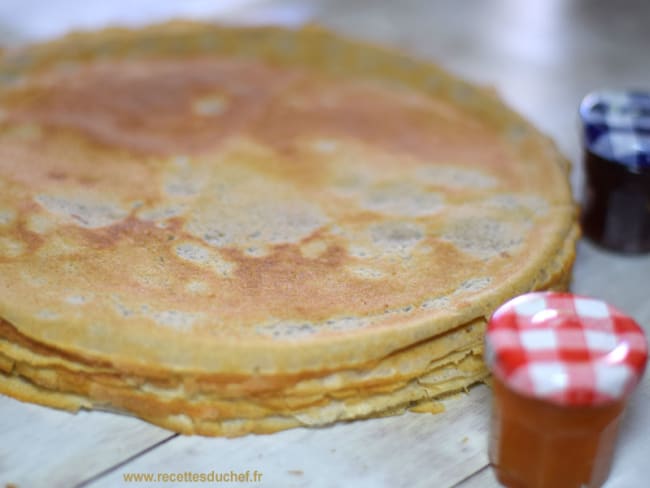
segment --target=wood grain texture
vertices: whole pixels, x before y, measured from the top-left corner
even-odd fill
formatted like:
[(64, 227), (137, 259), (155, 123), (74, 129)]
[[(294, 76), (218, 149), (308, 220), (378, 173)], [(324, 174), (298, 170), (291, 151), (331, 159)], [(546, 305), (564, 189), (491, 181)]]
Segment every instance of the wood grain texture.
[(38, 487), (66, 488), (75, 485), (100, 473), (163, 440), (172, 437), (172, 433), (133, 418), (100, 412), (72, 414), (21, 402), (0, 395), (0, 487), (12, 483), (21, 488)]
[[(650, 35), (646, 22), (650, 15), (650, 3), (639, 0), (608, 2), (601, 0), (536, 0), (450, 1), (410, 0), (378, 3), (367, 0), (271, 0), (237, 7), (226, 13), (224, 8), (201, 12), (237, 21), (262, 20), (293, 22), (312, 18), (343, 33), (396, 46), (441, 63), (445, 67), (476, 82), (495, 87), (509, 103), (547, 132), (574, 163), (573, 180), (578, 200), (581, 192), (580, 146), (576, 116), (577, 104), (585, 93), (598, 87), (649, 87), (650, 66), (646, 61)], [(298, 429), (267, 437), (251, 436), (236, 440), (178, 437), (91, 482), (90, 487), (139, 486), (166, 486), (161, 484), (124, 484), (121, 477), (127, 471), (216, 470), (258, 469), (265, 474), (265, 486), (322, 487), (358, 487), (429, 486), (444, 488), (490, 488), (498, 486), (487, 464), (485, 448), (488, 413), (487, 389), (481, 388), (458, 400), (457, 409), (438, 416), (413, 415), (366, 421), (313, 430)], [(134, 420), (100, 413), (71, 415), (1, 398), (0, 403), (0, 482), (14, 482), (20, 487), (53, 486), (51, 480), (72, 485), (154, 444), (168, 434)], [(576, 292), (601, 297), (632, 315), (650, 332), (650, 256), (624, 257), (604, 252), (587, 243), (580, 244), (573, 287)], [(605, 488), (633, 488), (647, 485), (650, 469), (647, 458), (650, 447), (650, 379), (647, 375), (627, 410), (612, 474)], [(4, 0), (0, 9), (0, 43), (28, 39), (38, 35), (40, 22), (50, 33), (65, 26), (80, 25), (87, 13), (79, 0), (48, 2)], [(93, 11), (94, 19), (124, 19), (133, 9), (127, 0), (114, 0), (101, 12)], [(147, 20), (152, 14), (129, 16)], [(145, 2), (151, 11), (154, 2)]]
[(142, 472), (195, 472), (260, 470), (263, 474), (262, 482), (254, 486), (271, 487), (307, 486), (312, 487), (350, 486), (368, 488), (381, 486), (400, 487), (430, 487), (435, 480), (435, 486), (445, 487), (454, 485), (486, 464), (485, 446), (489, 401), (489, 388), (482, 386), (474, 389), (471, 395), (461, 395), (446, 401), (447, 411), (439, 415), (413, 414), (340, 424), (322, 429), (296, 429), (267, 436), (250, 436), (234, 439), (218, 439), (178, 437), (91, 484), (92, 488), (119, 486), (125, 473)]
[(497, 480), (492, 469), (488, 466), (486, 466), (461, 482), (461, 483), (451, 488), (498, 488), (501, 486)]

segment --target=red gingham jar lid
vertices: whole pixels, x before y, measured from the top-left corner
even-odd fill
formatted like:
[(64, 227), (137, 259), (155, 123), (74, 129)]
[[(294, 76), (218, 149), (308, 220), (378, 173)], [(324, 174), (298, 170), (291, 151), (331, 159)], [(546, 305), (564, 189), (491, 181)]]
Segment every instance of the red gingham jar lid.
[(526, 396), (538, 398), (565, 406), (581, 406), (598, 405), (625, 398), (635, 387), (642, 377), (647, 361), (648, 345), (643, 331), (635, 321), (615, 308), (600, 300), (566, 293), (548, 292), (537, 292), (523, 295), (509, 301), (495, 311), (488, 324), (485, 342), (485, 357), (487, 365), (495, 376), (510, 389)]

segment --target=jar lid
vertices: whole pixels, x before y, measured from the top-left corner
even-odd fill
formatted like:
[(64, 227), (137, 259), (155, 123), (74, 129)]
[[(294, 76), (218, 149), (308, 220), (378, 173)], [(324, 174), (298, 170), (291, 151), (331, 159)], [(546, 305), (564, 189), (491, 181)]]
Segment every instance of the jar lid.
[(650, 172), (650, 93), (634, 91), (624, 91), (604, 90), (588, 94), (583, 100), (580, 106), (580, 113), (584, 126), (585, 146), (593, 153), (602, 158), (622, 165), (633, 172), (639, 173)]
[(509, 301), (496, 310), (489, 321), (485, 341), (485, 359), (492, 373), (509, 388), (521, 394), (565, 406), (587, 406), (603, 404), (626, 397), (639, 382), (647, 363), (648, 345), (643, 331), (635, 321), (615, 308), (600, 300), (566, 293), (548, 292), (536, 292), (523, 295)]

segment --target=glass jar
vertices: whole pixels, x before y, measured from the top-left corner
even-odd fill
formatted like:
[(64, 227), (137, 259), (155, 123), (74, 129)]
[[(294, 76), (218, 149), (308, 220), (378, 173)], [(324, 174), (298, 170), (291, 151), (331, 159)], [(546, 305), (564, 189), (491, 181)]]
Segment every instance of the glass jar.
[(523, 295), (505, 304), (495, 312), (489, 322), (486, 337), (486, 360), (493, 374), (494, 382), (489, 457), (497, 478), (503, 485), (513, 488), (596, 488), (602, 486), (609, 474), (620, 421), (629, 395), (641, 378), (647, 361), (647, 343), (642, 330), (633, 320), (602, 301), (565, 293), (543, 292)]
[(599, 246), (615, 251), (629, 253), (650, 252), (650, 93), (622, 91), (601, 91), (588, 94), (581, 103), (580, 114), (583, 126), (585, 185), (581, 221), (584, 235)]

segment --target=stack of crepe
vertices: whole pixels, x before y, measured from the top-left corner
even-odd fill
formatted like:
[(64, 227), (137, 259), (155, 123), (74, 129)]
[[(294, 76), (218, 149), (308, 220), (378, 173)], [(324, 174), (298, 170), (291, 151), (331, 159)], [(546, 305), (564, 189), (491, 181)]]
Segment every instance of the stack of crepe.
[(481, 358), (485, 318), (504, 300), (530, 290), (567, 288), (578, 234), (566, 166), (551, 142), (502, 104), (492, 93), (453, 78), (436, 67), (384, 49), (349, 41), (320, 29), (224, 28), (201, 24), (173, 23), (136, 30), (115, 29), (70, 35), (61, 40), (5, 52), (0, 61), (0, 392), (19, 399), (65, 409), (106, 409), (132, 414), (178, 432), (228, 436), (397, 413), (413, 407), (423, 409), (439, 396), (463, 390), (488, 376)]

